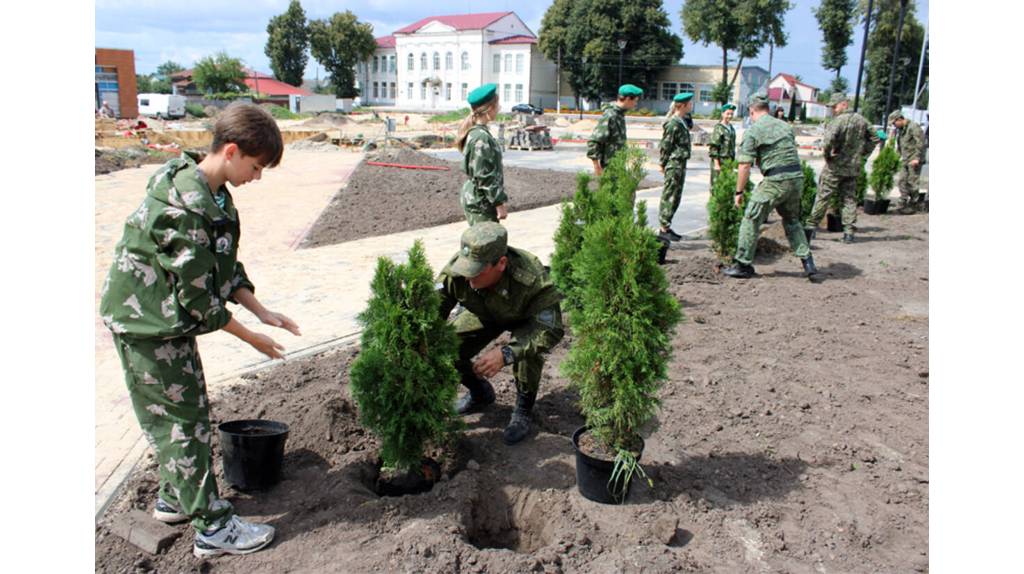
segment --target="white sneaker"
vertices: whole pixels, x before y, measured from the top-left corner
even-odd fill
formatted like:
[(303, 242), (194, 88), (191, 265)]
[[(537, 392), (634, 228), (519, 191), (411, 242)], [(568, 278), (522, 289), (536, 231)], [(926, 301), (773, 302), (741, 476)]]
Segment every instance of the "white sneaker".
[(268, 545), (274, 539), (275, 529), (270, 525), (248, 522), (235, 515), (221, 528), (211, 534), (201, 533), (196, 533), (193, 549), (194, 556), (201, 558), (216, 556), (222, 554), (246, 554), (258, 551)]
[(155, 519), (165, 523), (172, 524), (185, 521), (190, 518), (179, 509), (169, 503), (158, 497), (153, 513)]

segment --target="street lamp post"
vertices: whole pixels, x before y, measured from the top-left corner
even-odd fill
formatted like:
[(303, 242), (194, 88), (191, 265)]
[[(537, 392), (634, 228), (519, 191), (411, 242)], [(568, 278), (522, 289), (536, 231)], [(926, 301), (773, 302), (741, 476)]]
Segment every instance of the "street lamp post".
[(619, 67), (619, 85), (622, 86), (623, 53), (624, 49), (628, 43), (625, 39), (621, 39), (616, 42), (620, 50)]

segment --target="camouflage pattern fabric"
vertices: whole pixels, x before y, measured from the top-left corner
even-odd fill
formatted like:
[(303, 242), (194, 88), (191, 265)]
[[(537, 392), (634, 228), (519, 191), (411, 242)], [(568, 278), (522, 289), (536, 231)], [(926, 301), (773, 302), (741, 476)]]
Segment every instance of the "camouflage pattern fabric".
[(602, 108), (603, 113), (592, 133), (587, 144), (587, 157), (593, 160), (598, 160), (602, 167), (606, 167), (609, 162), (616, 152), (625, 147), (627, 138), (626, 132), (625, 111), (614, 103), (607, 103)]
[(712, 186), (719, 171), (715, 165), (714, 159), (718, 159), (722, 161), (735, 159), (736, 147), (736, 137), (735, 128), (730, 124), (724, 124), (720, 122), (714, 127), (708, 143), (709, 157), (711, 158), (710, 167), (710, 182)]
[(818, 188), (813, 207), (804, 224), (807, 229), (815, 229), (820, 223), (831, 202), (832, 195), (839, 192), (843, 204), (841, 215), (844, 233), (852, 235), (856, 231), (857, 209), (856, 193), (858, 176), (837, 175), (827, 163), (819, 177)]
[[(897, 148), (900, 154), (901, 161), (897, 177), (897, 182), (901, 197), (900, 202), (904, 205), (918, 201), (920, 182), (920, 176), (924, 159), (924, 136), (920, 125), (908, 119), (903, 127), (897, 130), (896, 140)], [(911, 166), (910, 162), (916, 160), (920, 163), (915, 167)]]
[[(792, 127), (785, 122), (766, 114), (762, 116), (747, 129), (737, 155), (737, 163), (756, 163), (762, 173), (770, 169), (791, 166), (799, 167), (800, 163)], [(766, 176), (766, 179), (779, 180), (803, 178), (801, 170), (796, 171)]]
[(179, 158), (169, 161), (150, 178), (144, 202), (126, 220), (122, 240), (116, 245), (114, 259), (101, 292), (100, 314), (106, 326), (116, 334), (129, 334), (134, 337), (168, 338), (212, 332), (222, 328), (232, 317), (225, 304), (234, 301), (232, 294), (242, 286), (255, 290), (237, 256), (241, 225), (230, 194), (223, 185), (214, 195), (196, 167), (196, 158), (186, 153)]
[(811, 253), (800, 221), (801, 209), (802, 173), (797, 172), (797, 178), (779, 179), (764, 178), (756, 187), (748, 200), (738, 235), (738, 242), (735, 260), (748, 265), (752, 264), (755, 256), (759, 229), (773, 209), (779, 213), (791, 248), (799, 259), (806, 259)]
[(466, 218), (470, 225), (483, 221), (498, 221), (496, 206), (507, 202), (508, 198), (504, 188), (503, 177), (502, 154), (500, 145), (485, 125), (476, 125), (469, 130), (464, 148), (463, 169), (469, 179), (463, 184), (460, 194), (460, 202)]
[(544, 359), (543, 354), (560, 341), (564, 334), (560, 304), (561, 295), (557, 291), (540, 261), (528, 252), (511, 247), (507, 250), (508, 264), (500, 281), (490, 288), (477, 291), (470, 287), (467, 279), (452, 272), (451, 267), (459, 255), (453, 257), (439, 275), (439, 291), (442, 299), (441, 315), (447, 317), (458, 303), (465, 308), (453, 321), (461, 340), (460, 359), (456, 366), (466, 381), (474, 379), (471, 359), (489, 343), (505, 331), (511, 331), (512, 339), (509, 345), (515, 358), (513, 370), (517, 387), (521, 392), (535, 393), (539, 386)]
[(203, 372), (194, 337), (182, 337), (167, 339), (135, 338), (114, 334), (113, 339), (120, 358), (134, 411), (146, 438), (155, 451), (158, 465), (161, 498), (192, 518), (192, 526), (199, 531), (219, 528), (235, 514), (230, 502), (219, 497), (214, 471), (211, 446), (212, 429), (209, 419), (209, 409)]
[(663, 126), (663, 136), (660, 143), (660, 164), (664, 170), (665, 180), (659, 208), (659, 220), (662, 228), (669, 228), (679, 205), (685, 181), (686, 164), (691, 154), (691, 146), (690, 133), (682, 119), (677, 116), (673, 116)]
[(900, 204), (905, 205), (916, 203), (919, 199), (920, 176), (922, 169), (921, 163), (916, 168), (906, 163), (901, 163), (898, 170), (896, 179), (900, 195)]
[(871, 126), (864, 117), (854, 111), (847, 111), (834, 118), (826, 125), (822, 142), (824, 155), (827, 165), (835, 175), (843, 177), (857, 177), (860, 173), (864, 161), (881, 141)]

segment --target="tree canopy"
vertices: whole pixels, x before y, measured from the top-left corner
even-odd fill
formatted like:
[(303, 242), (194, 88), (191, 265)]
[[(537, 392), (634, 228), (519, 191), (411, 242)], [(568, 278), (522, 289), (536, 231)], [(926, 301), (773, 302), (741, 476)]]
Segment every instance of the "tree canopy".
[(268, 40), (264, 51), (270, 61), (270, 67), (277, 79), (294, 86), (300, 86), (308, 59), (307, 50), (309, 43), (309, 32), (305, 13), (299, 0), (291, 0), (288, 9), (282, 14), (272, 17), (267, 26)]
[(198, 88), (203, 91), (209, 93), (241, 92), (247, 89), (244, 83), (246, 74), (240, 59), (230, 57), (226, 52), (222, 51), (212, 56), (208, 56), (196, 62), (193, 69), (193, 80)]
[(186, 70), (183, 66), (173, 61), (167, 61), (157, 67), (156, 71), (156, 75), (166, 78), (177, 72), (180, 72)]
[(334, 13), (330, 19), (312, 20), (309, 24), (311, 52), (313, 56), (327, 71), (336, 96), (342, 98), (356, 97), (359, 93), (355, 86), (355, 67), (357, 63), (370, 57), (376, 51), (376, 42), (373, 36), (373, 28), (371, 24), (359, 22), (356, 16), (350, 11)]
[[(856, 19), (856, 0), (821, 0), (821, 4), (813, 10), (823, 36), (822, 65), (825, 69), (834, 71), (836, 79), (840, 79), (840, 70), (847, 62), (846, 48), (853, 42), (853, 25)], [(837, 86), (834, 80), (832, 90), (836, 91)]]
[[(885, 108), (899, 19), (900, 0), (874, 0), (876, 12), (873, 16), (866, 54), (863, 111), (866, 118), (875, 123), (884, 123), (886, 114), (890, 111)], [(924, 29), (915, 17), (916, 7), (914, 0), (908, 0), (900, 42), (899, 59), (896, 63), (892, 109), (911, 104), (914, 99), (914, 90), (924, 37)], [(922, 81), (928, 78), (929, 63), (926, 49)], [(867, 1), (861, 0), (861, 14), (866, 15)], [(919, 100), (919, 106), (927, 107), (927, 99)]]

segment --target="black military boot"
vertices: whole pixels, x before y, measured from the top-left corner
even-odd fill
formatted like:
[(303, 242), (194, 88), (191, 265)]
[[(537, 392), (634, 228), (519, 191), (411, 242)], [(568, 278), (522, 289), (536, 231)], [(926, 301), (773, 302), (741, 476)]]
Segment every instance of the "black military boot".
[(802, 259), (802, 263), (806, 277), (813, 282), (817, 282), (821, 278), (818, 269), (817, 269), (813, 260), (813, 256), (809, 254), (805, 259)]
[(483, 408), (495, 402), (495, 393), (492, 386), (488, 380), (474, 377), (464, 377), (461, 383), (470, 390), (457, 401), (456, 406), (458, 414), (464, 415)]
[(733, 265), (722, 270), (722, 273), (728, 276), (736, 278), (751, 278), (755, 273), (754, 267), (751, 265), (743, 263), (738, 261), (734, 261)]
[(530, 416), (536, 397), (536, 392), (532, 393), (517, 392), (516, 406), (513, 412), (510, 422), (503, 433), (503, 440), (506, 445), (512, 445), (517, 443), (524, 439), (528, 434), (530, 429)]
[(844, 233), (842, 240), (843, 244), (849, 244), (854, 243), (854, 235), (851, 233)]

